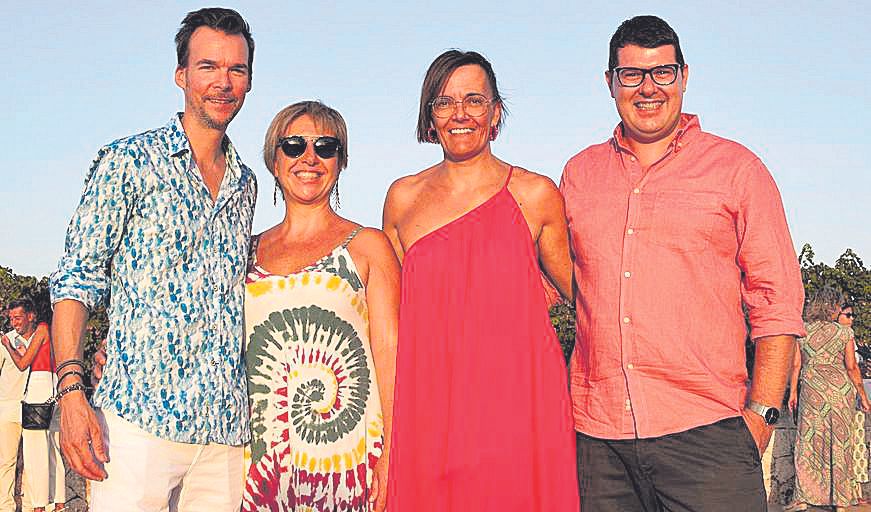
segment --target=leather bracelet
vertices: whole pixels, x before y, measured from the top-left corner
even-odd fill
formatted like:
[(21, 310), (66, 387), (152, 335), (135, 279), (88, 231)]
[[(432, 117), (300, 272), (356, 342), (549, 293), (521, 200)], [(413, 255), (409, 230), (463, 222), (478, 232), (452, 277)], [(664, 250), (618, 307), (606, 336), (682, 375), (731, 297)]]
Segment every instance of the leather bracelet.
[(80, 391), (84, 392), (86, 388), (83, 383), (75, 383), (58, 391), (54, 398), (55, 402), (59, 402), (62, 397), (74, 391)]
[(63, 380), (68, 376), (73, 375), (77, 376), (81, 378), (83, 383), (85, 382), (85, 373), (74, 370), (72, 370), (65, 373), (61, 376), (59, 376), (56, 386), (56, 389), (60, 389), (60, 385)]
[(69, 367), (67, 366), (77, 365), (84, 369), (85, 365), (84, 361), (77, 359), (71, 359), (57, 365), (56, 364), (55, 373), (58, 374), (64, 368)]

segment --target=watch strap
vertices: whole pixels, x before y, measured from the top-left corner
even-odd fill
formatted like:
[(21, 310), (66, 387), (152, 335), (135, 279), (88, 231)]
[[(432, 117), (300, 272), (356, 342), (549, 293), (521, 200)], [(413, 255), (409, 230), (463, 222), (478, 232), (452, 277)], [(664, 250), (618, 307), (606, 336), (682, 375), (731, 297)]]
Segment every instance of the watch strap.
[(779, 417), (779, 409), (775, 407), (771, 407), (752, 400), (748, 400), (746, 406), (747, 409), (757, 414), (767, 421), (765, 423), (772, 424), (768, 422), (769, 410), (777, 410), (777, 414)]

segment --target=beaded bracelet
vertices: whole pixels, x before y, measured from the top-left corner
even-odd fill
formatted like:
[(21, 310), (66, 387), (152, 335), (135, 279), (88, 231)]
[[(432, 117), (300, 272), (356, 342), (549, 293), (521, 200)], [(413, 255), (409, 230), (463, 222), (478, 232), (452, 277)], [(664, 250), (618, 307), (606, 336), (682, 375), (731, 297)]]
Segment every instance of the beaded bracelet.
[(84, 369), (85, 365), (84, 361), (77, 359), (71, 359), (57, 365), (56, 364), (55, 373), (58, 374), (62, 369), (72, 365), (77, 365)]
[(58, 392), (54, 398), (55, 402), (59, 402), (60, 399), (67, 394), (76, 391), (85, 391), (85, 387), (83, 383), (75, 383), (66, 387), (58, 391)]
[(60, 385), (63, 380), (67, 377), (71, 375), (75, 375), (81, 378), (84, 383), (85, 379), (85, 374), (76, 370), (72, 370), (65, 373), (59, 377), (56, 385), (56, 389), (60, 389)]

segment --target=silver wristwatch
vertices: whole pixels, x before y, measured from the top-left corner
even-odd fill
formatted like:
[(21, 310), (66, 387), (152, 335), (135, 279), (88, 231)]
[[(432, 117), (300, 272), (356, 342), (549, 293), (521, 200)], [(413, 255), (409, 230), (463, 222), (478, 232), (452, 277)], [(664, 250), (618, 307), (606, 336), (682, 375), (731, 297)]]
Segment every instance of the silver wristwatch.
[(780, 412), (778, 408), (774, 407), (770, 407), (754, 401), (749, 399), (745, 408), (761, 416), (768, 425), (774, 425), (779, 420)]

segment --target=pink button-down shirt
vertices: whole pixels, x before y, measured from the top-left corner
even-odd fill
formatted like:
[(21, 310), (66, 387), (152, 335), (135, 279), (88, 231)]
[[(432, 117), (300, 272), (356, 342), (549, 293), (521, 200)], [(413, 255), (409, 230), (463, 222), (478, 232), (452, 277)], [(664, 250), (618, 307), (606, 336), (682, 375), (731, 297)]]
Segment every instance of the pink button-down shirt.
[(742, 145), (701, 131), (697, 117), (683, 113), (678, 133), (663, 157), (644, 171), (623, 139), (620, 125), (610, 141), (587, 148), (566, 163), (560, 187), (565, 198), (578, 286), (576, 347), (571, 360), (571, 389), (576, 430), (595, 437), (611, 439), (650, 438), (678, 432), (739, 415), (745, 401), (747, 375), (744, 348), (746, 330), (742, 302), (748, 307), (752, 339), (774, 335), (804, 335), (801, 316), (803, 293), (800, 271), (776, 185), (761, 161)]

